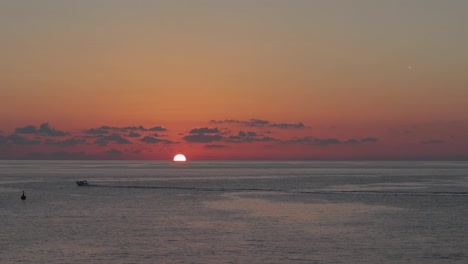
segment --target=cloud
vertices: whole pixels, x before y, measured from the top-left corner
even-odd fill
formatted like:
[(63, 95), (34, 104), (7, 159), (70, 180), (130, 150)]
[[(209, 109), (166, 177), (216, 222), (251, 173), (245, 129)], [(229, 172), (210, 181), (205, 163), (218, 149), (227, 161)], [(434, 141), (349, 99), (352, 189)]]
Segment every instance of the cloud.
[(214, 144), (207, 144), (209, 145), (205, 145), (204, 148), (213, 149), (229, 148), (230, 147), (226, 145)]
[(120, 128), (118, 127), (114, 127), (110, 128), (113, 130), (117, 130), (122, 132), (133, 131), (167, 131), (167, 129), (163, 127), (159, 126), (156, 126), (148, 129), (140, 125), (141, 126), (133, 126), (122, 127)]
[(195, 128), (189, 131), (191, 132), (188, 133), (195, 134), (219, 134), (220, 132), (218, 128), (209, 128), (206, 127), (202, 128)]
[(149, 131), (167, 131), (167, 129), (163, 127), (159, 126), (156, 126), (151, 128), (150, 127)]
[(43, 123), (45, 124), (41, 124), (38, 130), (38, 133), (41, 134), (45, 134), (51, 136), (64, 136), (69, 134), (66, 132), (60, 131), (55, 129), (51, 127), (50, 127), (48, 123)]
[(126, 136), (129, 137), (139, 137), (142, 135), (139, 133), (134, 131), (130, 131), (130, 133)]
[(116, 130), (120, 130), (124, 132), (127, 131), (147, 131), (147, 129), (140, 125), (141, 126), (129, 126), (121, 128), (116, 128)]
[(313, 145), (323, 146), (330, 145), (338, 144), (342, 144), (343, 143), (339, 140), (334, 138), (322, 139), (317, 138), (313, 140)]
[(294, 129), (300, 129), (305, 127), (303, 123), (301, 122), (295, 124), (294, 123), (290, 124), (291, 123), (283, 123), (275, 124), (271, 124), (270, 127), (275, 127), (285, 129), (293, 128)]
[(101, 127), (102, 128), (92, 128), (84, 131), (85, 133), (95, 135), (101, 135), (108, 134), (109, 132), (109, 130), (105, 129)]
[(0, 144), (5, 144), (7, 141), (7, 137), (6, 137), (2, 135), (0, 135)]
[(14, 143), (12, 144), (21, 145), (37, 145), (41, 143), (41, 140), (39, 139), (33, 139), (31, 140), (16, 134), (12, 134), (6, 138), (7, 140), (8, 141)]
[(305, 128), (305, 126), (302, 122), (294, 123), (272, 123), (268, 120), (252, 118), (253, 119), (245, 120), (237, 120), (233, 119), (219, 120), (210, 120), (210, 123), (215, 124), (221, 124), (225, 123), (230, 124), (240, 124), (245, 126), (256, 127), (269, 127), (285, 129), (298, 129)]
[(354, 139), (350, 139), (346, 141), (345, 140), (344, 144), (357, 144), (361, 141)]
[(57, 130), (53, 128), (47, 123), (44, 123), (40, 125), (38, 129), (33, 125), (29, 125), (25, 127), (15, 129), (15, 133), (24, 134), (49, 135), (47, 136), (65, 136), (69, 134), (69, 133), (62, 131)]
[(264, 126), (269, 124), (270, 122), (267, 120), (255, 119), (251, 119), (248, 121), (243, 122), (248, 126)]
[(240, 137), (247, 137), (245, 136), (253, 137), (257, 136), (257, 133), (251, 131), (243, 132), (245, 131), (240, 131), (239, 134)]
[(112, 135), (106, 136), (103, 135), (96, 139), (95, 143), (101, 146), (105, 146), (110, 142), (116, 143), (119, 144), (132, 144), (132, 142), (124, 138), (118, 134), (114, 133)]
[(50, 139), (46, 139), (45, 144), (48, 145), (58, 146), (63, 147), (67, 147), (86, 143), (86, 141), (85, 139), (75, 138), (70, 138), (60, 141), (58, 141)]
[(184, 140), (188, 142), (206, 143), (223, 140), (221, 135), (210, 135), (198, 134), (194, 134), (192, 135), (188, 135), (183, 137)]
[(367, 137), (362, 139), (361, 138), (361, 142), (378, 142), (379, 140), (378, 138), (372, 137)]
[(141, 142), (153, 144), (161, 143), (168, 144), (172, 144), (175, 143), (169, 140), (164, 139), (160, 139), (150, 136), (146, 136), (140, 140)]
[(445, 141), (437, 139), (432, 139), (434, 140), (422, 141), (421, 144), (440, 144), (445, 143)]
[(295, 138), (284, 142), (284, 143), (301, 144), (309, 145), (322, 146), (334, 145), (347, 144), (349, 145), (365, 143), (370, 142), (377, 142), (378, 140), (377, 138), (371, 137), (364, 138), (360, 140), (354, 139), (350, 139), (343, 141), (340, 140), (335, 138), (326, 138), (324, 139), (312, 137), (305, 137), (301, 138)]
[(226, 138), (225, 137), (225, 142), (234, 143), (243, 143), (262, 142), (266, 142), (279, 141), (281, 140), (271, 137), (264, 137), (259, 136), (254, 132), (249, 131), (245, 132), (244, 131), (240, 131), (237, 135), (233, 135)]
[(28, 134), (35, 134), (37, 130), (36, 131), (36, 127), (32, 125), (28, 125), (28, 126), (21, 128), (17, 128), (15, 129), (15, 133)]
[(225, 120), (210, 120), (209, 123), (215, 124), (230, 123), (240, 123), (243, 121), (231, 119), (227, 119)]
[(130, 132), (130, 135), (132, 132), (136, 133), (136, 131), (144, 132), (149, 131), (167, 131), (167, 129), (165, 128), (160, 126), (156, 126), (148, 129), (140, 125), (141, 126), (135, 126), (117, 127), (109, 126), (105, 125), (97, 128), (91, 128), (87, 130), (85, 130), (85, 133), (89, 134), (98, 135), (102, 135), (107, 134), (111, 132), (121, 132), (125, 133)]
[(216, 141), (219, 141), (223, 139), (223, 136), (220, 135), (220, 130), (217, 128), (210, 128), (204, 127), (202, 128), (195, 128), (189, 131), (190, 135), (187, 135), (183, 137), (184, 140), (188, 142), (208, 143)]

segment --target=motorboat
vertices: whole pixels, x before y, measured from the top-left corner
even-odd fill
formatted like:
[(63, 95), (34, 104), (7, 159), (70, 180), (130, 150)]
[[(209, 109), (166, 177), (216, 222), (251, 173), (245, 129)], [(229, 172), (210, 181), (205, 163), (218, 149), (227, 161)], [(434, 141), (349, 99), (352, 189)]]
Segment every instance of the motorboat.
[(76, 184), (79, 186), (89, 186), (88, 182), (85, 180), (81, 180), (83, 181), (76, 181)]

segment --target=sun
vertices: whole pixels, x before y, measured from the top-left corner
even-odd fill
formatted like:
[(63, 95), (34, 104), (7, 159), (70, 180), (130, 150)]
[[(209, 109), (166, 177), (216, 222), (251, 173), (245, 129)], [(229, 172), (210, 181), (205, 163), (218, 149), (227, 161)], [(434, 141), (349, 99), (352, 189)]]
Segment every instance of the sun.
[(186, 157), (182, 154), (178, 154), (174, 156), (173, 161), (178, 162), (184, 162), (186, 161)]

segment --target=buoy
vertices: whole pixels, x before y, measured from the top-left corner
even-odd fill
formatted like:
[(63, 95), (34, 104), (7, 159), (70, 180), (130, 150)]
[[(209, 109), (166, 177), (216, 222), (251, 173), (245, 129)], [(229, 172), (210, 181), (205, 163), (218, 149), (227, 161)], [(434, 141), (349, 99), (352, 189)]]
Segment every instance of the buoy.
[(21, 200), (26, 200), (26, 195), (25, 197), (24, 190), (21, 197)]

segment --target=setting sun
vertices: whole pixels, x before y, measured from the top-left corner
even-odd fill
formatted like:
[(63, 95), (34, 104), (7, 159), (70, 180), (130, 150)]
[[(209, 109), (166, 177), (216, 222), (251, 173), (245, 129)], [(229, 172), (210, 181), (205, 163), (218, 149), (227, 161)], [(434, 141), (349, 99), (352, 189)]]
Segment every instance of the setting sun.
[(182, 154), (178, 154), (174, 156), (173, 160), (177, 162), (184, 162), (186, 161), (186, 157)]

